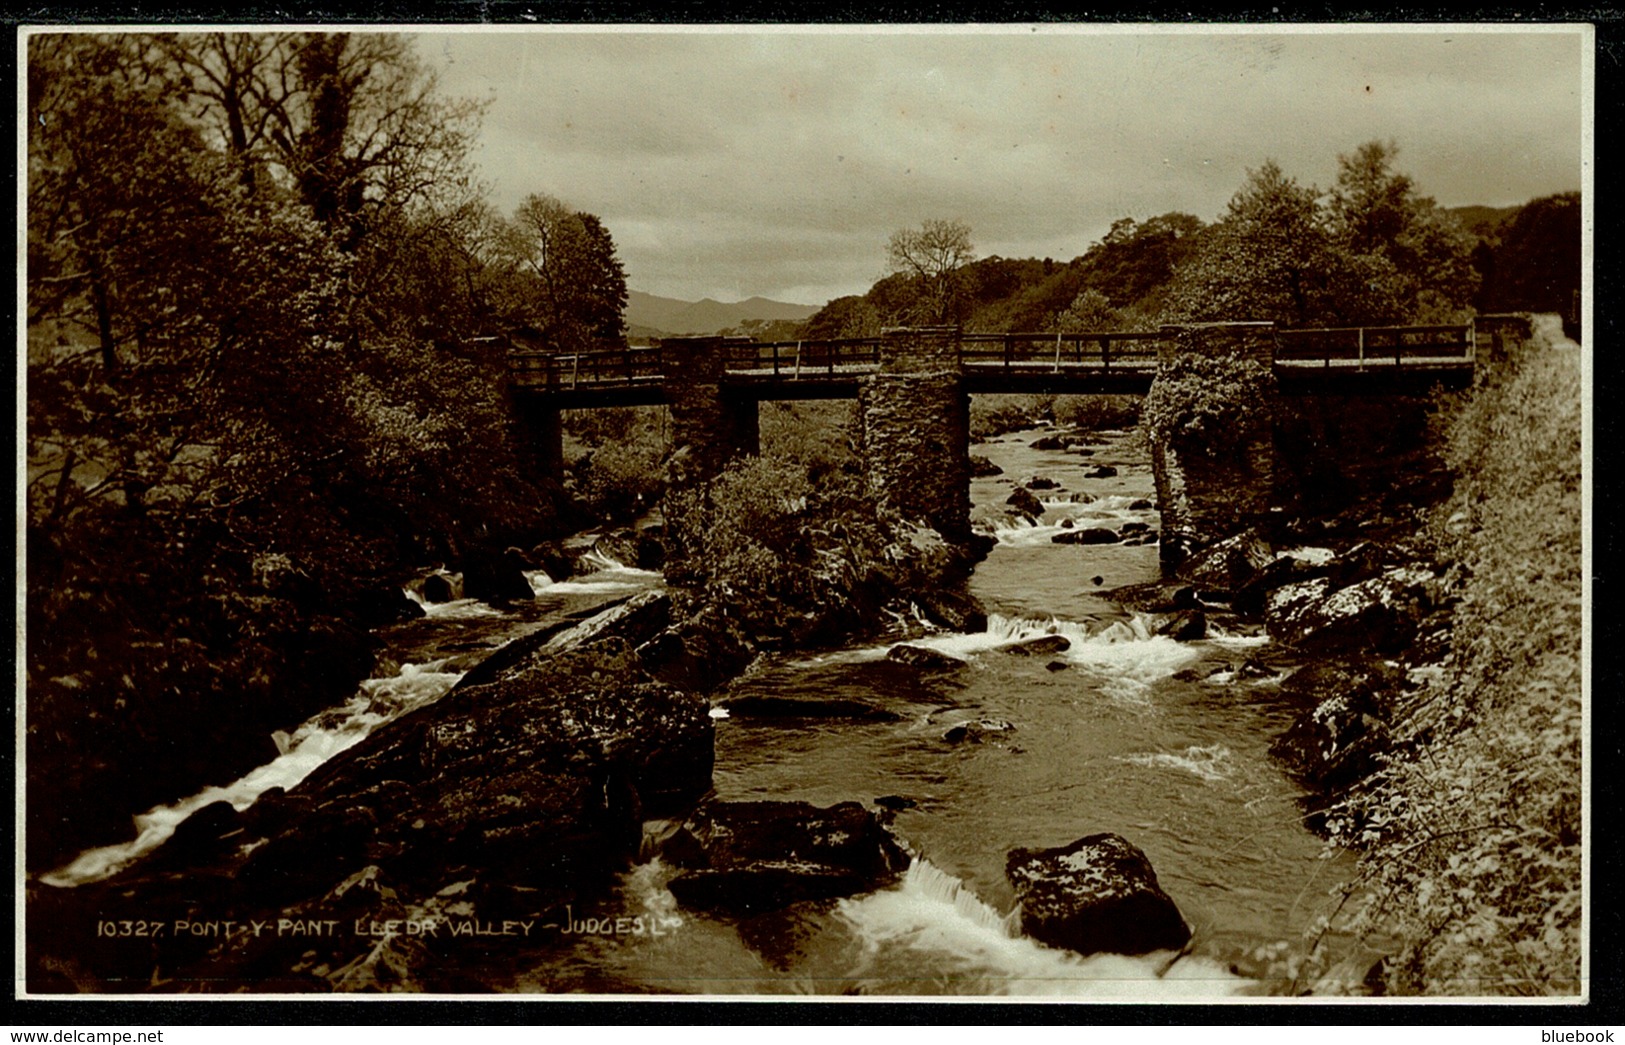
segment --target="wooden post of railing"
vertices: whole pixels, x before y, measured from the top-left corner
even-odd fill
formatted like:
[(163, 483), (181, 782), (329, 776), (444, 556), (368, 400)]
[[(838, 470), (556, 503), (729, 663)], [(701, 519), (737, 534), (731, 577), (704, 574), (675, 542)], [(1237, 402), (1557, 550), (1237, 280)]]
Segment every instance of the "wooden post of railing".
[(1005, 335), (1003, 339), (1003, 365), (1006, 372), (1010, 370), (1012, 362), (1012, 357), (1013, 345), (1009, 336)]
[(1403, 333), (1395, 333), (1394, 349), (1395, 363), (1396, 370), (1401, 369), (1402, 365)]
[(1358, 352), (1358, 371), (1363, 372), (1365, 368), (1365, 328), (1362, 327), (1357, 330), (1358, 338), (1357, 350)]
[(1055, 354), (1053, 372), (1059, 373), (1061, 368), (1062, 333), (1058, 331), (1056, 335)]
[(802, 352), (803, 342), (797, 341), (796, 354), (794, 364), (793, 373), (794, 379), (799, 379), (801, 370)]
[(572, 358), (572, 375), (571, 388), (574, 389), (579, 385), (579, 374), (580, 354), (576, 353)]
[(1102, 363), (1102, 371), (1109, 371), (1110, 365), (1110, 339), (1106, 337), (1101, 337), (1099, 341), (1101, 347)]

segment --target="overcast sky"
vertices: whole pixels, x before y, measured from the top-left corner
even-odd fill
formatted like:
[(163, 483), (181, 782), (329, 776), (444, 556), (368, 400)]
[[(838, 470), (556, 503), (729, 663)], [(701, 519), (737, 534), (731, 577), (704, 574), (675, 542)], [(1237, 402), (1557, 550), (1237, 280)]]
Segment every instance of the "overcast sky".
[(425, 32), (419, 43), (450, 94), (491, 99), (476, 160), (504, 212), (532, 191), (550, 194), (602, 218), (617, 243), (631, 288), (673, 297), (733, 301), (755, 295), (809, 304), (864, 290), (884, 272), (884, 247), (892, 231), (936, 217), (967, 222), (979, 256), (1073, 258), (1123, 216), (1143, 219), (1177, 209), (1212, 221), (1254, 167), (1271, 158), (1300, 181), (1325, 187), (1335, 179), (1336, 157), (1373, 138), (1397, 142), (1400, 168), (1442, 205), (1506, 205), (1581, 186), (1585, 41), (1578, 31), (1264, 32), (1039, 29), (953, 30), (611, 32), (591, 31)]

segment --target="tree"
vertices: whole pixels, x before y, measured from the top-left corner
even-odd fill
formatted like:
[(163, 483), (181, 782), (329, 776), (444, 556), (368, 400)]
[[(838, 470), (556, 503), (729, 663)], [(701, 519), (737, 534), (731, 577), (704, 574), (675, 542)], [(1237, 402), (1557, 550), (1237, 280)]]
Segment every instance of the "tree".
[(1098, 331), (1115, 329), (1119, 321), (1118, 311), (1112, 308), (1109, 299), (1097, 289), (1089, 288), (1080, 293), (1066, 309), (1056, 315), (1054, 329), (1065, 333)]
[(1172, 322), (1272, 320), (1285, 326), (1311, 325), (1329, 319), (1335, 312), (1328, 295), (1337, 265), (1318, 203), (1318, 192), (1289, 178), (1273, 160), (1248, 173), (1247, 181), (1230, 202), (1222, 219), (1203, 233), (1193, 255), (1175, 272), (1164, 317)]
[(1579, 193), (1564, 193), (1531, 201), (1514, 215), (1490, 253), (1491, 262), (1479, 298), (1479, 307), (1486, 312), (1521, 310), (1555, 312), (1569, 316), (1581, 283), (1582, 214)]
[(616, 254), (612, 237), (596, 216), (574, 210), (551, 195), (531, 194), (520, 204), (514, 215), (510, 240), (513, 262), (524, 276), (529, 289), (523, 300), (524, 313), (560, 351), (580, 351), (600, 339), (620, 340), (624, 333), (624, 312), (627, 294), (624, 270)]
[(902, 229), (893, 234), (887, 245), (887, 261), (892, 271), (908, 275), (919, 285), (920, 297), (912, 318), (927, 323), (954, 323), (960, 320), (962, 285), (960, 270), (975, 258), (969, 227), (964, 222), (929, 219), (919, 229)]
[(1365, 323), (1446, 322), (1461, 318), (1479, 281), (1472, 264), (1472, 238), (1452, 216), (1439, 209), (1431, 198), (1418, 195), (1410, 178), (1391, 169), (1398, 150), (1396, 144), (1373, 141), (1362, 145), (1352, 154), (1339, 156), (1339, 175), (1327, 201), (1327, 224), (1331, 242), (1357, 280), (1342, 289), (1346, 321)]

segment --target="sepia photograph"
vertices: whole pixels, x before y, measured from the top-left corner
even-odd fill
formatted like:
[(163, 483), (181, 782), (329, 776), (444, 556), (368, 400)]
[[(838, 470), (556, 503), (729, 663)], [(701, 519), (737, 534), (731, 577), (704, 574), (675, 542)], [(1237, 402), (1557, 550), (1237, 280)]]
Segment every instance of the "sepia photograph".
[(31, 998), (314, 997), (931, 999), (1270, 1005), (1589, 1000), (1592, 27), (1584, 24), (1043, 24), (974, 25), (33, 25), (17, 33), (17, 994)]

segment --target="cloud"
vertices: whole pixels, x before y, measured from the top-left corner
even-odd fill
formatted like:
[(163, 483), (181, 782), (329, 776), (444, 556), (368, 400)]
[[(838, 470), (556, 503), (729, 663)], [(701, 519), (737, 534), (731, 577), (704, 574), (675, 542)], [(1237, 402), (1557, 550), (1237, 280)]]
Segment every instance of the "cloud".
[(1583, 38), (1577, 30), (1296, 32), (1181, 28), (1068, 31), (1064, 28), (936, 31), (872, 27), (856, 30), (423, 32), (418, 43), (450, 93), (492, 97), (477, 160), (505, 210), (529, 192), (548, 192), (601, 216), (615, 237), (635, 288), (678, 297), (777, 297), (814, 302), (863, 289), (881, 272), (885, 241), (893, 230), (936, 217), (964, 219), (982, 253), (1069, 258), (1081, 253), (1118, 218), (1182, 211), (1213, 219), (1252, 168), (1272, 157), (1301, 182), (1329, 185), (1339, 155), (1374, 137), (1399, 143), (1401, 167), (1442, 204), (1509, 204), (1580, 186)]

